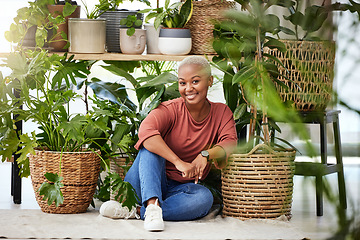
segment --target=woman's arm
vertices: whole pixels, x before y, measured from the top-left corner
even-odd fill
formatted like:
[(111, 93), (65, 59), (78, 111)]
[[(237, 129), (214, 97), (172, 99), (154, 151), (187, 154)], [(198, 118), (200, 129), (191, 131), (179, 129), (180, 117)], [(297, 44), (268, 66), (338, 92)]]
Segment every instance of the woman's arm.
[[(205, 150), (209, 152), (209, 157), (210, 163), (213, 159), (213, 161), (217, 161), (217, 164), (223, 164), (224, 161), (226, 161), (226, 153), (224, 149), (222, 147), (218, 146), (214, 146), (213, 148)], [(206, 157), (204, 157), (199, 153), (192, 163), (198, 173), (195, 177), (195, 183), (196, 183), (202, 178), (203, 174), (203, 172), (208, 162)]]
[(160, 156), (164, 158), (175, 165), (176, 168), (181, 172), (182, 172), (182, 176), (187, 178), (191, 178), (197, 175), (198, 175), (198, 170), (193, 164), (182, 161), (168, 146), (160, 135), (154, 135), (144, 140), (143, 145), (147, 150)]

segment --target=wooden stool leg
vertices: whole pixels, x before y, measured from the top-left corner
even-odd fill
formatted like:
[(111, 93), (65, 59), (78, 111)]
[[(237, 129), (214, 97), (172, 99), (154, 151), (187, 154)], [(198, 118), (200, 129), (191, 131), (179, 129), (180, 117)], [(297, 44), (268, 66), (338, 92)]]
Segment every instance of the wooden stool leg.
[(339, 194), (340, 206), (344, 208), (345, 209), (347, 208), (346, 191), (345, 181), (344, 176), (343, 163), (342, 159), (341, 142), (340, 136), (339, 123), (338, 119), (335, 121), (337, 122), (333, 122), (334, 136), (335, 154), (336, 158), (336, 162), (338, 166), (338, 180)]
[[(321, 159), (321, 163), (326, 165), (327, 161), (327, 131), (326, 122), (324, 118), (322, 118), (320, 122), (320, 141)], [(319, 173), (319, 174), (316, 178), (316, 190), (317, 216), (323, 216), (323, 181), (322, 177), (325, 173)]]
[(319, 176), (316, 176), (316, 206), (317, 216), (323, 216), (323, 180), (321, 175), (317, 175)]

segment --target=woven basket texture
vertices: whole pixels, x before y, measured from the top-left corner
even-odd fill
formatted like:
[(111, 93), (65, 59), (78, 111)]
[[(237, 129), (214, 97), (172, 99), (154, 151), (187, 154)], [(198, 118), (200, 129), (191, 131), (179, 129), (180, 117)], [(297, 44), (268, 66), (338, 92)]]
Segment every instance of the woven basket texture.
[(217, 53), (212, 49), (213, 31), (214, 27), (213, 20), (218, 21), (223, 20), (222, 13), (227, 10), (235, 7), (235, 2), (231, 2), (224, 0), (203, 0), (201, 1), (193, 1), (193, 12), (191, 17), (189, 21), (185, 27), (189, 28), (191, 32), (192, 40), (192, 48), (189, 54), (197, 54), (201, 55), (203, 54), (207, 54), (211, 55)]
[(260, 144), (247, 154), (232, 154), (229, 158), (229, 163), (222, 173), (222, 188), (223, 202), (224, 206), (223, 211), (224, 216), (234, 217), (242, 220), (254, 218), (274, 219), (283, 215), (291, 218), (291, 207), (292, 201), (293, 185), (295, 151), (287, 151), (269, 150), (268, 145)]
[[(123, 180), (124, 180), (125, 175), (124, 174), (124, 168), (122, 167), (131, 166), (132, 163), (130, 161), (127, 165), (126, 161), (127, 159), (125, 154), (124, 154), (125, 156), (111, 158), (110, 163), (110, 172), (114, 173), (118, 173)], [(117, 193), (112, 190), (110, 190), (110, 200), (115, 200), (115, 197)]]
[[(275, 50), (268, 50), (270, 54), (275, 56), (283, 63), (284, 67), (279, 65), (280, 75), (278, 79), (287, 85), (288, 89), (277, 85), (277, 89), (283, 101), (290, 101), (294, 102), (296, 109), (300, 111), (324, 111), (331, 99), (333, 86), (335, 53), (335, 43), (326, 41), (307, 41), (281, 40), (285, 45), (287, 50), (285, 53)], [(282, 75), (287, 77), (280, 76)]]
[[(34, 155), (29, 155), (31, 177), (36, 199), (42, 211), (48, 213), (60, 213), (58, 214), (80, 213), (85, 212), (92, 200), (95, 190), (100, 170), (100, 158), (96, 153), (88, 151), (86, 152), (76, 152), (72, 153), (66, 152), (62, 154), (59, 152), (36, 150)], [(61, 188), (64, 198), (64, 203), (56, 207), (54, 203), (49, 206), (42, 196), (40, 196), (38, 190), (42, 183), (46, 181), (44, 175), (46, 172), (57, 173), (59, 172), (60, 157), (61, 159), (61, 176), (64, 178), (62, 182), (65, 186)]]

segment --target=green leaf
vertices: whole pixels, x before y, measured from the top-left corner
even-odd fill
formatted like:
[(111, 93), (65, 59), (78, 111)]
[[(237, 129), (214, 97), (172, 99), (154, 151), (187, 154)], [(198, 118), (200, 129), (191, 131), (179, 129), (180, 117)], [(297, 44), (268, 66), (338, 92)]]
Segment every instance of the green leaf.
[(126, 88), (124, 85), (118, 83), (114, 83), (106, 82), (102, 81), (97, 78), (93, 78), (92, 77), (91, 82), (87, 83), (89, 87), (93, 90), (95, 95), (99, 97), (99, 98), (106, 99), (114, 103), (116, 103), (120, 105), (125, 105), (130, 109), (134, 111), (136, 110), (136, 106), (130, 99), (127, 93)]
[(181, 6), (180, 10), (179, 15), (175, 15), (179, 17), (181, 16), (181, 21), (179, 18), (179, 22), (175, 25), (175, 27), (180, 28), (184, 27), (186, 24), (190, 19), (192, 15), (193, 11), (193, 5), (192, 0), (186, 0)]
[(65, 17), (69, 16), (76, 10), (77, 6), (78, 5), (71, 5), (70, 3), (66, 2), (63, 10), (63, 16)]
[(43, 176), (51, 183), (47, 182), (44, 182), (40, 187), (38, 190), (41, 197), (43, 194), (43, 200), (47, 200), (47, 204), (50, 206), (54, 202), (56, 207), (63, 203), (64, 199), (61, 189), (64, 185), (60, 182), (63, 180), (63, 177), (58, 176), (58, 174), (51, 173), (47, 173)]
[(127, 29), (127, 31), (126, 31), (128, 36), (132, 36), (135, 32), (135, 28), (131, 27), (132, 28)]
[(234, 120), (238, 120), (239, 119), (243, 116), (246, 111), (247, 107), (247, 104), (245, 103), (240, 104), (235, 110), (234, 113)]
[(112, 190), (112, 191), (116, 193), (115, 197), (115, 201), (116, 200), (123, 204), (122, 205), (126, 207), (130, 210), (134, 207), (135, 207), (139, 200), (139, 198), (136, 193), (135, 190), (130, 183), (126, 182), (125, 183), (119, 175), (120, 174), (114, 173), (109, 173), (107, 177), (110, 178), (110, 186)]

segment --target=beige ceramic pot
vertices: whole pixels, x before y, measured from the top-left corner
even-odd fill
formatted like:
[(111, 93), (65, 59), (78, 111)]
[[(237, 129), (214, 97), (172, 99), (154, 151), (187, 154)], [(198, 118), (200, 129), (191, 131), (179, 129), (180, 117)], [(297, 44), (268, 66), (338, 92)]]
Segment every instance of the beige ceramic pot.
[(96, 19), (69, 18), (69, 36), (70, 46), (69, 51), (76, 53), (105, 53), (106, 31), (106, 20), (100, 18)]
[(124, 29), (120, 29), (120, 48), (122, 53), (127, 54), (141, 54), (144, 52), (146, 44), (146, 30), (144, 29), (135, 29), (135, 33), (131, 36), (128, 36), (126, 32), (127, 30), (125, 27)]

